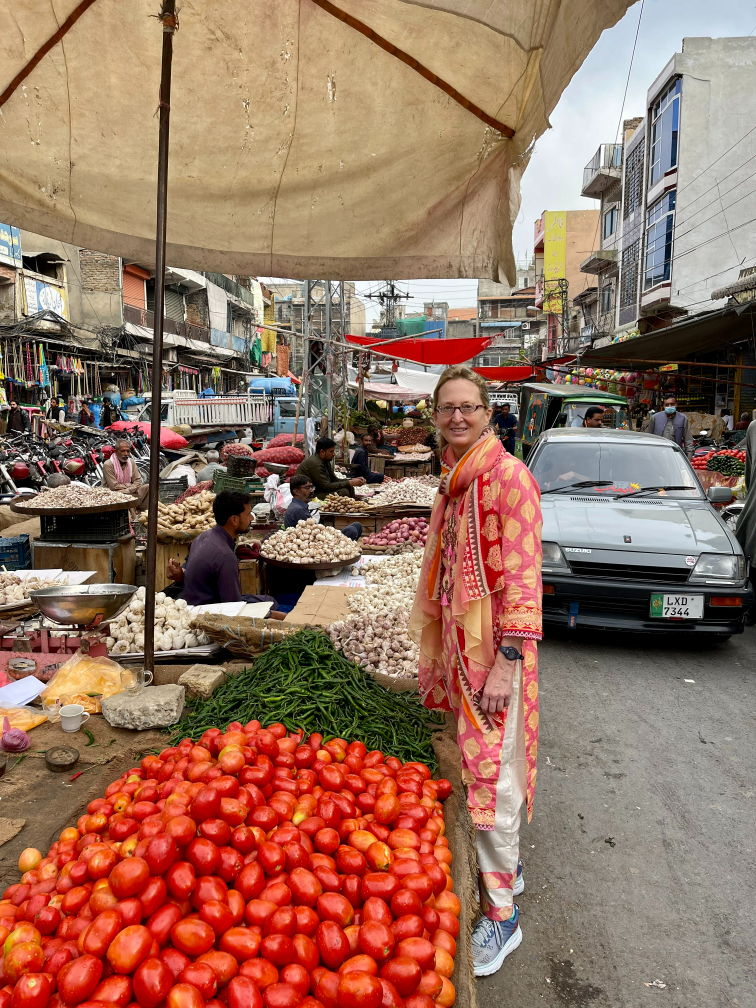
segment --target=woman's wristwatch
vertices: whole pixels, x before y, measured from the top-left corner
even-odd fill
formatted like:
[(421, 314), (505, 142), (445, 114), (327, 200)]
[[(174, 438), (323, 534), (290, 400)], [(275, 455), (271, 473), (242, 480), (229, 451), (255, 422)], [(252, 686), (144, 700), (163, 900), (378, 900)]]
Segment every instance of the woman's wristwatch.
[(499, 647), (499, 651), (508, 661), (524, 660), (524, 655), (520, 653), (516, 647), (510, 646), (505, 647)]

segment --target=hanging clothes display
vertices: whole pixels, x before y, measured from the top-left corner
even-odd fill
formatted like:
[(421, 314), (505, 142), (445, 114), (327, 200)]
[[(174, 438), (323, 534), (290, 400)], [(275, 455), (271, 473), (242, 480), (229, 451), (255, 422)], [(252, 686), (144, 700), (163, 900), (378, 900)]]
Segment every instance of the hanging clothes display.
[(261, 344), (259, 334), (253, 340), (250, 346), (250, 359), (252, 363), (259, 367), (261, 363), (262, 353)]
[(261, 348), (263, 353), (274, 354), (276, 347), (276, 335), (273, 331), (263, 329), (260, 336)]
[(290, 351), (289, 347), (283, 343), (279, 343), (277, 346), (277, 352), (276, 356), (277, 364), (276, 370), (278, 376), (285, 377), (288, 373), (289, 367)]

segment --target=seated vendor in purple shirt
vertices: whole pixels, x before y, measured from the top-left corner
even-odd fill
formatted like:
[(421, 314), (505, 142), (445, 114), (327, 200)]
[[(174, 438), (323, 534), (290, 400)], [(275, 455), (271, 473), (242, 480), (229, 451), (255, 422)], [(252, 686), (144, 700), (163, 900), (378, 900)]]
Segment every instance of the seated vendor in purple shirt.
[(217, 526), (203, 532), (193, 541), (185, 566), (181, 567), (176, 560), (169, 561), (168, 576), (172, 581), (182, 584), (182, 596), (188, 605), (202, 605), (211, 603), (244, 601), (251, 602), (272, 601), (273, 606), (268, 618), (285, 619), (285, 614), (278, 611), (278, 606), (272, 596), (242, 594), (238, 562), (235, 552), (235, 541), (238, 536), (248, 531), (252, 520), (250, 498), (248, 494), (225, 489), (215, 497), (212, 507)]

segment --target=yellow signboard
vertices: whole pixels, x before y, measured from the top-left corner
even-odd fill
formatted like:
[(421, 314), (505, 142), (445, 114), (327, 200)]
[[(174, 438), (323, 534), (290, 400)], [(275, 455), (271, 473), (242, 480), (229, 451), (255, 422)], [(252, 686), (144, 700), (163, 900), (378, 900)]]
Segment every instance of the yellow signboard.
[(546, 211), (544, 215), (544, 269), (545, 293), (543, 305), (543, 311), (558, 314), (562, 314), (562, 298), (555, 283), (548, 282), (566, 278), (566, 215), (564, 211)]

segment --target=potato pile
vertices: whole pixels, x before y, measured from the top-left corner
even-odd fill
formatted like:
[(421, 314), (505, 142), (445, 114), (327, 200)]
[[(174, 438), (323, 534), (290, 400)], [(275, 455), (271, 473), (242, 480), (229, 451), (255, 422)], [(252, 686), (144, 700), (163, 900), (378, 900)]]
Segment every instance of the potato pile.
[[(203, 490), (201, 493), (188, 497), (181, 503), (168, 504), (160, 502), (158, 506), (158, 537), (181, 538), (193, 537), (215, 525), (212, 507), (215, 495), (209, 490)], [(139, 517), (140, 522), (146, 527), (149, 513), (143, 512)]]
[(261, 552), (262, 558), (301, 564), (336, 562), (342, 560), (346, 563), (360, 555), (360, 549), (354, 542), (333, 527), (320, 525), (313, 517), (299, 522), (296, 526), (280, 530), (262, 543)]

